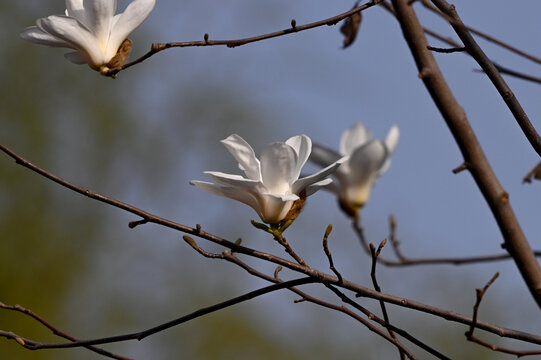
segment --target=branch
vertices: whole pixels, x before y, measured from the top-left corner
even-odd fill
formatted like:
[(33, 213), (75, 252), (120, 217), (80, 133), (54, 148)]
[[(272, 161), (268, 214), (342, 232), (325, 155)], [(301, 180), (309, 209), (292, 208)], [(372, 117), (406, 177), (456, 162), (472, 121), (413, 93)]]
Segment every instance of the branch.
[(541, 138), (530, 121), (527, 115), (511, 90), (492, 62), (481, 49), (459, 17), (454, 6), (450, 5), (444, 0), (431, 0), (446, 17), (451, 19), (451, 25), (467, 49), (468, 53), (475, 59), (492, 82), (513, 115), (528, 140), (536, 152), (541, 156)]
[[(370, 249), (372, 260), (371, 273), (371, 277), (375, 291), (381, 292), (381, 289), (377, 281), (376, 274), (376, 269), (377, 259), (382, 249), (386, 245), (386, 240), (383, 240), (378, 247), (377, 251), (372, 243), (370, 245)], [(382, 312), (382, 314), (386, 324), (390, 324), (389, 319), (385, 304), (384, 302), (380, 300), (380, 305)], [(389, 334), (392, 338), (397, 339), (394, 333), (389, 327), (388, 329)], [(399, 353), (401, 360), (405, 359), (404, 353), (400, 349)]]
[[(394, 231), (394, 217), (390, 216), (391, 230), (390, 241), (398, 260), (392, 260), (378, 255), (377, 261), (386, 266), (393, 267), (415, 266), (424, 265), (461, 265), (476, 264), (486, 262), (500, 261), (512, 259), (512, 256), (508, 254), (490, 255), (481, 256), (461, 257), (451, 258), (453, 257), (419, 258), (411, 258), (404, 255), (401, 250)], [(368, 255), (370, 255), (369, 243), (365, 237), (363, 229), (358, 221), (353, 221), (352, 226), (358, 237), (361, 245)], [(537, 257), (541, 257), (541, 251), (535, 251), (534, 254)]]
[[(297, 272), (319, 280), (319, 282), (327, 284), (334, 284), (354, 292), (360, 296), (384, 301), (399, 306), (430, 314), (447, 320), (469, 325), (473, 320), (466, 316), (408, 299), (379, 292), (359, 285), (344, 279), (340, 284), (337, 278), (307, 266), (303, 266), (276, 256), (245, 247), (204, 231), (197, 225), (195, 229), (154, 215), (132, 206), (89, 190), (85, 190), (58, 177), (40, 168), (26, 160), (5, 146), (0, 143), (0, 149), (14, 159), (19, 164), (63, 186), (87, 197), (110, 205), (142, 217), (146, 222), (153, 223), (199, 237), (225, 247), (236, 253), (240, 253), (285, 267)], [(477, 328), (496, 334), (502, 337), (506, 337), (541, 345), (541, 336), (504, 328), (484, 322), (477, 322)], [(3, 331), (3, 335), (9, 334)]]
[(389, 329), (402, 336), (423, 349), (428, 352), (435, 356), (439, 359), (446, 360), (451, 360), (448, 357), (440, 353), (436, 350), (421, 342), (411, 335), (403, 330), (396, 327), (391, 324), (380, 319), (374, 319), (370, 312), (366, 309), (348, 297), (334, 286), (330, 285), (325, 285), (346, 303), (349, 304), (358, 310), (364, 313), (368, 316), (373, 320), (377, 321), (381, 325)]
[(323, 248), (329, 262), (329, 268), (334, 272), (338, 279), (339, 283), (341, 283), (343, 279), (341, 274), (340, 273), (335, 267), (333, 262), (332, 255), (328, 247), (328, 238), (332, 230), (332, 225), (329, 225), (327, 228), (323, 238)]
[[(20, 312), (34, 319), (43, 325), (47, 328), (52, 331), (53, 334), (57, 336), (62, 337), (73, 342), (79, 341), (79, 340), (63, 332), (48, 322), (32, 311), (19, 305), (7, 305), (1, 302), (0, 303), (0, 308), (2, 309), (15, 311)], [(130, 358), (121, 356), (110, 352), (103, 349), (88, 345), (84, 347), (101, 355), (111, 358), (121, 360), (133, 360)], [(24, 347), (25, 342), (22, 338), (17, 336), (18, 335), (12, 334), (14, 335), (13, 339), (18, 343)]]
[(497, 346), (484, 341), (478, 338), (473, 334), (476, 326), (479, 307), (484, 295), (490, 286), (492, 285), (499, 275), (497, 272), (487, 283), (482, 289), (476, 289), (476, 302), (473, 308), (473, 321), (469, 329), (465, 334), (467, 340), (478, 344), (482, 346), (490, 349), (494, 351), (515, 355), (518, 357), (536, 355), (540, 355), (541, 351), (538, 350), (534, 351), (518, 351), (500, 347)]
[(177, 42), (159, 43), (153, 43), (150, 50), (145, 54), (139, 58), (123, 65), (120, 69), (115, 69), (106, 74), (108, 76), (115, 76), (119, 72), (144, 61), (159, 52), (172, 48), (211, 46), (225, 46), (232, 48), (264, 40), (282, 36), (307, 30), (327, 25), (331, 26), (335, 25), (342, 20), (376, 5), (385, 0), (373, 0), (365, 4), (355, 7), (350, 10), (332, 17), (319, 21), (298, 26), (293, 18), (291, 22), (291, 27), (286, 29), (265, 34), (241, 39), (231, 40), (209, 40), (209, 34), (204, 34), (204, 40), (200, 41)]
[[(465, 163), (491, 210), (501, 231), (507, 249), (514, 260), (535, 301), (541, 308), (541, 269), (510, 205), (507, 192), (502, 188), (487, 159), (462, 108), (455, 98), (440, 70), (432, 54), (427, 48), (428, 44), (422, 28), (412, 7), (408, 5), (407, 0), (393, 0), (393, 5), (405, 37), (419, 70), (419, 75), (447, 124), (462, 153)], [(467, 39), (462, 39), (471, 54), (479, 54)], [(443, 0), (434, 0), (436, 4)], [(454, 30), (462, 33), (463, 29)]]
[[(397, 347), (400, 351), (406, 353), (410, 359), (416, 359), (411, 352), (395, 339), (390, 337), (375, 327), (367, 321), (349, 309), (343, 306), (338, 306), (311, 296), (300, 290), (294, 287), (290, 287), (289, 290), (301, 297), (299, 300), (295, 300), (295, 304), (305, 301), (346, 314), (359, 322), (365, 326), (371, 331), (382, 337)], [(187, 236), (183, 236), (185, 241), (200, 254), (207, 258), (216, 259), (222, 259), (232, 263), (242, 268), (252, 275), (266, 280), (273, 283), (282, 283), (283, 281), (277, 277), (282, 268), (278, 266), (274, 273), (274, 278), (260, 272), (242, 261), (231, 252), (225, 251), (220, 254), (210, 253), (200, 248), (194, 240)], [(381, 325), (386, 322), (379, 318), (374, 314), (365, 309), (364, 313), (372, 320), (377, 322)], [(401, 331), (421, 344), (421, 342), (402, 330)]]
[[(500, 73), (519, 78), (525, 80), (541, 84), (541, 78), (522, 73), (515, 70), (510, 69), (497, 64), (494, 61), (493, 63), (500, 72)], [(450, 37), (446, 37), (430, 29), (423, 27), (423, 31), (428, 35), (455, 48), (460, 48), (463, 46), (457, 42)], [(396, 17), (396, 15), (391, 5), (384, 1), (385, 2), (380, 3), (381, 6)], [(466, 51), (461, 52), (465, 54), (472, 56)]]
[(424, 7), (430, 10), (447, 21), (453, 25), (460, 26), (466, 30), (481, 37), (490, 42), (506, 49), (516, 54), (537, 64), (541, 64), (541, 58), (535, 56), (519, 49), (492, 36), (488, 34), (475, 29), (456, 20), (452, 17), (441, 12), (436, 8), (429, 3), (428, 0), (422, 0), (421, 2)]
[(134, 333), (90, 340), (79, 340), (68, 343), (41, 343), (26, 339), (11, 332), (0, 331), (0, 336), (14, 340), (25, 348), (33, 350), (44, 349), (52, 349), (82, 347), (101, 344), (113, 343), (130, 340), (141, 340), (149, 336), (202, 316), (234, 305), (274, 291), (290, 287), (317, 282), (317, 279), (309, 277), (302, 278), (271, 285), (211, 306), (200, 309), (182, 317), (143, 331)]

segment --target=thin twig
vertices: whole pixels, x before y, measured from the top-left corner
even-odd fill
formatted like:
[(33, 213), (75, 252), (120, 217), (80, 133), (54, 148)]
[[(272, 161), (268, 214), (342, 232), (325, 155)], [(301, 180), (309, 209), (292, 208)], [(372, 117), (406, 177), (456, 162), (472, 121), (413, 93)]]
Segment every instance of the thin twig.
[(334, 272), (338, 279), (339, 283), (341, 283), (343, 279), (341, 274), (340, 273), (335, 267), (333, 262), (332, 255), (328, 247), (328, 238), (332, 230), (332, 225), (329, 225), (326, 230), (323, 239), (323, 248), (329, 262), (329, 268)]
[(149, 336), (202, 316), (222, 309), (254, 298), (265, 294), (290, 287), (317, 282), (319, 280), (311, 277), (305, 277), (264, 287), (256, 290), (211, 306), (202, 308), (179, 318), (140, 332), (89, 340), (79, 340), (68, 343), (43, 343), (24, 338), (11, 332), (0, 331), (0, 337), (14, 340), (22, 346), (28, 349), (34, 350), (43, 349), (52, 349), (82, 347), (93, 345), (112, 343), (131, 340), (141, 340)]
[[(525, 80), (541, 84), (541, 78), (537, 77), (510, 69), (497, 64), (493, 61), (494, 64), (500, 73), (519, 78)], [(428, 35), (455, 48), (460, 48), (464, 46), (454, 40), (450, 37), (446, 37), (428, 28), (423, 27), (423, 31)], [(397, 17), (391, 5), (384, 1), (380, 5), (394, 16)], [(464, 54), (470, 55), (466, 50)]]
[(427, 49), (435, 52), (442, 53), (446, 53), (446, 54), (458, 52), (465, 52), (467, 48), (463, 47), (444, 48), (433, 47), (431, 46), (427, 46)]
[[(38, 315), (31, 310), (23, 307), (20, 305), (7, 305), (1, 302), (0, 303), (0, 309), (10, 310), (19, 312), (24, 314), (34, 319), (40, 323), (53, 332), (54, 335), (61, 337), (74, 342), (79, 340), (72, 336), (60, 330)], [(93, 346), (85, 346), (85, 348), (104, 356), (115, 359), (120, 360), (133, 360), (130, 358), (118, 355), (97, 347)], [(23, 339), (19, 337), (15, 337), (15, 339), (19, 344), (24, 343)]]
[(485, 294), (488, 289), (494, 282), (498, 277), (500, 273), (496, 273), (487, 283), (482, 289), (476, 289), (476, 301), (473, 308), (473, 314), (472, 318), (473, 320), (468, 330), (465, 334), (467, 340), (478, 344), (494, 351), (509, 354), (515, 355), (519, 357), (535, 355), (541, 355), (541, 350), (523, 351), (519, 351), (501, 347), (491, 344), (478, 338), (474, 335), (474, 331), (476, 326), (480, 304)]
[(397, 327), (385, 321), (374, 316), (373, 314), (339, 290), (335, 286), (328, 284), (324, 285), (333, 292), (346, 303), (352, 306), (363, 313), (371, 319), (377, 322), (381, 325), (393, 331), (426, 351), (440, 359), (447, 360), (451, 359), (424, 343), (423, 343), (408, 333)]
[(424, 7), (441, 17), (453, 25), (460, 26), (468, 31), (481, 37), (488, 41), (493, 43), (514, 53), (537, 64), (541, 64), (541, 58), (528, 53), (517, 48), (488, 34), (475, 29), (470, 26), (463, 24), (452, 17), (451, 17), (440, 11), (431, 4), (430, 4), (428, 0), (422, 0), (421, 2)]
[[(376, 269), (377, 259), (382, 249), (386, 243), (385, 238), (380, 244), (376, 250), (373, 244), (370, 242), (370, 248), (372, 260), (371, 271), (371, 277), (375, 291), (381, 292), (381, 289), (377, 281), (376, 274)], [(385, 323), (388, 324), (390, 323), (388, 314), (386, 309), (385, 302), (379, 301)], [(396, 336), (393, 331), (389, 328), (387, 328), (390, 336), (396, 340)], [(399, 355), (402, 360), (405, 358), (405, 354), (399, 349)]]
[[(290, 287), (289, 290), (300, 296), (300, 299), (295, 300), (295, 303), (308, 302), (327, 308), (341, 312), (353, 318), (361, 323), (371, 331), (382, 337), (390, 342), (400, 350), (407, 354), (410, 359), (415, 359), (411, 352), (400, 343), (375, 327), (355, 313), (343, 306), (338, 306), (311, 296), (295, 287)], [(220, 254), (214, 254), (203, 251), (196, 250), (197, 245), (187, 241), (194, 249), (207, 258), (219, 259), (223, 259), (237, 265), (245, 270), (250, 274), (276, 284), (284, 282), (277, 276), (281, 269), (281, 267), (277, 267), (274, 273), (274, 277), (271, 277), (253, 268), (242, 261), (232, 253), (224, 252)], [(381, 325), (385, 322), (374, 314), (365, 309), (365, 314), (370, 319), (377, 322)], [(403, 333), (412, 338), (414, 338), (402, 329)], [(422, 344), (421, 340), (415, 340)]]
[[(411, 258), (404, 255), (400, 249), (398, 241), (393, 241), (394, 236), (390, 236), (391, 244), (398, 260), (393, 260), (380, 256), (376, 259), (383, 265), (391, 267), (398, 267), (430, 265), (453, 265), (457, 266), (462, 265), (476, 264), (480, 263), (489, 262), (509, 260), (513, 259), (511, 255), (507, 254), (491, 255), (482, 256), (460, 257), (455, 258), (447, 257), (421, 258)], [(370, 254), (369, 245), (364, 235), (363, 227), (357, 222), (353, 221), (352, 226), (359, 239), (362, 247), (369, 256)], [(541, 257), (541, 251), (535, 251), (534, 254), (537, 257)]]
[[(454, 6), (452, 6), (444, 0), (432, 0), (432, 2), (444, 16), (448, 20), (470, 54), (488, 76), (513, 115), (517, 123), (535, 151), (541, 156), (541, 137), (537, 132), (520, 103), (492, 62), (486, 55), (474, 39), (470, 33), (470, 29), (463, 24)], [(500, 42), (499, 46), (504, 46)]]
[(298, 25), (294, 19), (291, 22), (291, 27), (286, 29), (265, 34), (242, 39), (230, 40), (210, 40), (207, 33), (202, 41), (175, 42), (161, 43), (153, 43), (150, 50), (145, 54), (139, 58), (123, 65), (120, 69), (115, 69), (105, 75), (114, 76), (119, 72), (144, 61), (157, 53), (167, 49), (178, 47), (220, 46), (226, 46), (230, 48), (236, 47), (259, 41), (299, 32), (327, 25), (331, 26), (350, 16), (361, 12), (380, 3), (385, 0), (373, 0), (365, 4), (356, 7), (350, 10), (332, 17), (319, 21), (302, 25)]
[(304, 260), (299, 256), (296, 253), (291, 247), (284, 236), (282, 234), (278, 234), (274, 236), (274, 238), (279, 244), (283, 246), (285, 251), (297, 261), (300, 265), (305, 266), (307, 266)]

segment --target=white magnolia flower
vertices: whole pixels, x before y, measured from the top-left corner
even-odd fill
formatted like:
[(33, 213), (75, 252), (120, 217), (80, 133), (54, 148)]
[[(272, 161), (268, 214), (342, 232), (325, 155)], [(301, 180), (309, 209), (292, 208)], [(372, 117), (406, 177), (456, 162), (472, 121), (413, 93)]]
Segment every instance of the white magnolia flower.
[(399, 139), (399, 130), (397, 126), (392, 127), (384, 141), (373, 139), (371, 134), (361, 123), (357, 123), (343, 133), (340, 143), (340, 153), (322, 146), (314, 144), (310, 160), (321, 166), (326, 166), (345, 155), (350, 155), (349, 160), (338, 168), (333, 175), (338, 179), (338, 186), (334, 183), (327, 187), (338, 195), (341, 207), (351, 215), (355, 215), (359, 208), (368, 201), (373, 187), (378, 178), (390, 167), (390, 158), (396, 147)]
[(247, 142), (238, 135), (234, 134), (221, 141), (227, 149), (239, 163), (239, 168), (244, 171), (246, 177), (218, 172), (206, 171), (218, 184), (200, 181), (191, 181), (190, 183), (210, 193), (240, 201), (252, 207), (264, 222), (273, 225), (282, 223), (288, 220), (292, 220), (299, 214), (306, 197), (317, 191), (320, 187), (330, 184), (333, 180), (325, 178), (331, 173), (343, 162), (348, 158), (338, 158), (316, 174), (304, 177), (299, 179), (301, 169), (307, 160), (311, 152), (312, 144), (310, 138), (305, 135), (293, 136), (285, 142), (278, 142), (270, 144), (264, 149), (260, 160), (256, 157), (253, 149)]
[(28, 27), (21, 32), (20, 36), (24, 39), (40, 45), (71, 48), (76, 51), (64, 55), (67, 59), (76, 64), (88, 64), (91, 68), (105, 73), (108, 69), (107, 65), (116, 55), (121, 45), (130, 33), (143, 22), (152, 10), (155, 4), (155, 0), (133, 0), (122, 13), (115, 15), (117, 4), (117, 0), (66, 0), (66, 6), (65, 15), (53, 15), (38, 19), (35, 26)]

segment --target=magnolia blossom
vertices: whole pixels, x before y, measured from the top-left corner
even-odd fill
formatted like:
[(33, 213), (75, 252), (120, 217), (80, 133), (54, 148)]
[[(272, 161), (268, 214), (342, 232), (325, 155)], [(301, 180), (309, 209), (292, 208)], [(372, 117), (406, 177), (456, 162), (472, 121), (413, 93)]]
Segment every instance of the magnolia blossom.
[(240, 169), (244, 171), (246, 177), (218, 172), (206, 171), (218, 184), (200, 181), (191, 181), (190, 183), (210, 193), (243, 202), (253, 208), (265, 223), (276, 225), (295, 218), (299, 214), (306, 197), (312, 194), (323, 186), (330, 184), (333, 180), (325, 178), (347, 159), (338, 158), (319, 172), (299, 179), (301, 169), (307, 160), (311, 152), (312, 144), (309, 136), (301, 135), (292, 137), (285, 142), (272, 143), (265, 148), (259, 161), (250, 145), (238, 135), (234, 134), (221, 141), (237, 161)]
[[(155, 4), (155, 0), (133, 0), (122, 13), (115, 15), (117, 4), (117, 0), (66, 0), (66, 6), (65, 15), (53, 15), (38, 19), (35, 26), (28, 27), (21, 32), (20, 36), (24, 39), (40, 45), (69, 48), (76, 50), (65, 55), (67, 59), (76, 64), (87, 64), (92, 68), (103, 73), (107, 73), (109, 63), (116, 55), (121, 45), (132, 31), (143, 22), (152, 10)], [(123, 60), (128, 57), (126, 53)]]
[(338, 194), (341, 207), (351, 215), (355, 215), (359, 208), (368, 201), (373, 187), (378, 178), (390, 167), (390, 157), (397, 145), (399, 137), (399, 131), (397, 126), (392, 127), (384, 141), (373, 139), (371, 134), (360, 122), (343, 132), (340, 144), (340, 153), (322, 146), (314, 144), (310, 160), (321, 166), (326, 166), (345, 155), (350, 155), (349, 160), (338, 168), (333, 175), (338, 179), (338, 186), (334, 183), (326, 188)]

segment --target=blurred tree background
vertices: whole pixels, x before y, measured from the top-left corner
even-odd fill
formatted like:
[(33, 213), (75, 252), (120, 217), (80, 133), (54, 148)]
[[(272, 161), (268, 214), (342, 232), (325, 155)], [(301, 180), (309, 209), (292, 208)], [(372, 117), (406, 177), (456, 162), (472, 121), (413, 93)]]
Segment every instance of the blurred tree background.
[[(457, 149), (416, 75), (412, 60), (393, 19), (377, 8), (367, 12), (355, 47), (343, 52), (338, 28), (324, 28), (237, 48), (198, 48), (166, 51), (124, 72), (114, 81), (84, 67), (71, 64), (61, 56), (66, 50), (39, 47), (22, 41), (17, 34), (37, 18), (64, 11), (61, 0), (1, 2), (0, 97), (0, 141), (35, 164), (76, 184), (187, 225), (202, 224), (205, 230), (232, 239), (242, 237), (247, 246), (283, 255), (266, 235), (251, 228), (248, 220), (256, 216), (248, 207), (203, 193), (188, 185), (190, 179), (205, 179), (202, 170), (237, 171), (233, 160), (218, 141), (233, 133), (241, 134), (259, 153), (265, 144), (305, 132), (318, 142), (337, 148), (341, 131), (360, 120), (381, 139), (395, 122), (403, 134), (390, 171), (382, 178), (362, 216), (370, 240), (377, 243), (387, 236), (387, 215), (396, 214), (405, 253), (420, 256), (493, 254), (499, 251), (500, 236), (487, 207), (467, 174), (452, 175), (450, 170), (461, 162)], [(149, 224), (130, 230), (126, 224), (136, 218), (119, 210), (79, 196), (15, 164), (4, 155), (0, 159), (0, 302), (27, 306), (69, 334), (81, 338), (101, 337), (141, 330), (264, 285), (230, 264), (204, 259), (183, 243), (181, 234)], [(292, 304), (295, 297), (283, 290), (222, 311), (137, 342), (114, 344), (104, 348), (138, 359), (382, 359), (397, 355), (395, 349), (350, 319), (306, 303)], [(220, 3), (209, 1), (159, 2), (148, 20), (130, 37), (134, 42), (132, 58), (147, 51), (151, 42), (197, 40), (207, 31), (214, 38), (238, 38), (285, 28), (293, 16), (298, 24), (327, 17), (351, 8), (351, 3), (315, 1), (260, 3), (236, 0)], [(481, 309), (481, 319), (525, 331), (540, 332), (537, 310), (511, 261), (476, 266), (396, 269), (379, 266), (379, 279), (384, 291), (470, 315), (476, 287), (480, 287), (498, 270), (503, 276), (489, 291)], [(539, 247), (539, 188), (520, 186), (520, 178), (537, 159), (487, 80), (471, 71), (474, 62), (460, 54), (440, 58), (447, 70), (460, 72), (451, 82), (486, 144), (489, 156), (517, 207), (534, 247)], [(327, 269), (320, 241), (329, 222), (336, 227), (329, 243), (338, 267), (346, 277), (368, 287), (370, 264), (331, 195), (323, 193), (310, 198), (306, 209), (288, 232), (288, 240), (312, 266)], [(467, 328), (391, 306), (391, 320), (453, 358), (502, 359), (506, 357), (465, 342), (463, 334)], [(0, 338), (0, 359), (96, 359), (101, 357), (85, 349), (30, 351)], [(40, 341), (59, 341), (42, 327), (19, 313), (0, 311), (0, 328)], [(532, 118), (539, 114), (538, 87), (511, 79)], [(512, 41), (520, 31), (540, 31), (538, 22), (525, 20), (501, 31)], [(492, 22), (479, 24), (498, 36), (498, 16), (491, 16)], [(466, 20), (478, 19), (483, 12), (472, 6), (466, 13)], [(322, 289), (306, 287), (316, 295), (339, 302)], [(503, 1), (496, 1), (490, 11), (503, 11)], [(534, 52), (540, 48), (527, 41), (521, 46)], [(216, 246), (200, 242), (202, 248), (221, 252)], [(360, 300), (377, 313), (377, 303)], [(264, 264), (260, 268), (272, 273), (274, 267)], [(436, 19), (427, 17), (426, 21), (438, 27)], [(128, 2), (118, 1), (121, 10)]]

